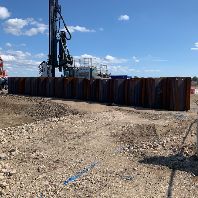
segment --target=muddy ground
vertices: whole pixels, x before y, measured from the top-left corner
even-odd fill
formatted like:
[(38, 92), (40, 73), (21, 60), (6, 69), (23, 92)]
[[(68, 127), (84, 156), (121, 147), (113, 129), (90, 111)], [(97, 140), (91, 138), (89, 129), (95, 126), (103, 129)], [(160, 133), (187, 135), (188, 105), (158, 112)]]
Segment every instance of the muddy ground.
[(179, 198), (189, 198), (198, 197), (198, 160), (196, 156), (196, 125), (198, 96), (192, 96), (191, 101), (191, 110), (187, 112), (171, 112), (155, 110), (146, 110), (129, 107), (109, 106), (100, 104), (75, 101), (69, 101), (41, 98), (32, 98), (20, 96), (9, 96), (3, 93), (0, 98), (0, 197), (11, 198), (33, 198), (98, 197), (128, 197)]

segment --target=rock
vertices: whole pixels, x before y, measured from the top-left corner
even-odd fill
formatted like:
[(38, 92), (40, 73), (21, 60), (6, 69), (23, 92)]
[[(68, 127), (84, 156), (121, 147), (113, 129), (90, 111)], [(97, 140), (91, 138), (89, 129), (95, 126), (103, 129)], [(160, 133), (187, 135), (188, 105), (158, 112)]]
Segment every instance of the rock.
[(16, 155), (17, 153), (17, 149), (15, 148), (13, 148), (9, 150), (10, 155)]
[(126, 176), (121, 176), (122, 179), (126, 181), (130, 181), (133, 180), (133, 177), (129, 175), (124, 175)]
[(8, 185), (6, 182), (0, 182), (0, 188), (5, 189), (9, 186)]
[(7, 169), (2, 169), (1, 171), (4, 175), (8, 176), (12, 176), (12, 175), (16, 174), (16, 170), (15, 169), (11, 170)]
[(3, 154), (0, 154), (0, 160), (7, 160), (8, 158), (6, 154), (5, 153), (1, 153)]
[(43, 173), (46, 167), (43, 165), (37, 168), (38, 172), (40, 172), (41, 173), (42, 171)]
[(9, 173), (11, 177), (13, 175), (16, 174), (16, 171), (17, 170), (13, 169), (12, 170), (11, 169)]
[(0, 173), (0, 180), (3, 180), (5, 178), (3, 173)]
[(4, 194), (4, 192), (0, 190), (0, 196), (3, 196)]

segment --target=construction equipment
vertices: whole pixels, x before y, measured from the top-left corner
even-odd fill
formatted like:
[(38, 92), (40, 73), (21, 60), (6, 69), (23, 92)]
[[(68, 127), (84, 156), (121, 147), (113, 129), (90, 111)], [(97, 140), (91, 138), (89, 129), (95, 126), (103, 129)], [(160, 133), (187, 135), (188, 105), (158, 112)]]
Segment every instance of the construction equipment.
[[(58, 0), (49, 0), (49, 51), (48, 62), (43, 61), (40, 65), (39, 68), (41, 76), (55, 77), (55, 69), (58, 68), (60, 72), (64, 69), (68, 69), (67, 70), (71, 67), (72, 67), (73, 61), (73, 57), (71, 56), (67, 47), (67, 43), (66, 41), (71, 39), (71, 34), (68, 29), (62, 16), (61, 11), (61, 7), (58, 2)], [(65, 31), (61, 30), (61, 22), (62, 20), (65, 30)]]
[[(71, 38), (71, 34), (65, 22), (61, 12), (61, 7), (59, 4), (58, 0), (49, 0), (49, 50), (48, 61), (43, 61), (39, 66), (39, 72), (42, 77), (55, 77), (55, 71), (57, 67), (61, 73), (62, 72), (61, 76), (68, 77), (74, 77), (89, 78), (87, 79), (94, 78), (107, 78), (111, 75), (108, 75), (108, 71), (102, 72), (101, 65), (99, 70), (97, 66), (92, 65), (93, 61), (89, 59), (89, 63), (88, 67), (87, 64), (82, 65), (76, 64), (76, 61), (74, 61), (72, 56), (71, 56), (67, 47), (67, 41), (72, 39)], [(63, 24), (63, 29), (61, 26), (61, 21)]]
[(7, 89), (8, 85), (7, 74), (6, 70), (4, 70), (3, 64), (3, 60), (0, 56), (0, 90), (5, 89)]

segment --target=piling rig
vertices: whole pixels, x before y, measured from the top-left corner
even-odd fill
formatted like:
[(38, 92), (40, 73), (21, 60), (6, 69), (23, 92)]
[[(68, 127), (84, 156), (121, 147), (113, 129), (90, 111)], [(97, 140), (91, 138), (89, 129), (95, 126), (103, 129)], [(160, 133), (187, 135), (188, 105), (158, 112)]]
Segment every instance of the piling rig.
[[(41, 76), (50, 77), (55, 77), (55, 70), (57, 67), (61, 73), (65, 70), (69, 70), (68, 71), (72, 70), (73, 66), (73, 57), (71, 56), (67, 47), (67, 41), (72, 39), (71, 38), (71, 34), (65, 22), (61, 12), (61, 7), (59, 4), (58, 0), (49, 0), (49, 50), (48, 61), (43, 61), (39, 66), (39, 72)], [(64, 27), (65, 28), (61, 29), (61, 21)]]
[[(98, 68), (97, 63), (93, 64), (92, 58), (84, 58), (84, 60), (79, 60), (79, 62), (73, 60), (73, 58), (70, 54), (67, 45), (67, 41), (71, 39), (71, 34), (65, 22), (61, 12), (61, 7), (59, 4), (58, 0), (49, 0), (49, 50), (48, 61), (43, 61), (39, 66), (39, 72), (42, 77), (55, 77), (55, 71), (57, 67), (61, 73), (62, 71), (62, 76), (65, 77), (88, 78), (86, 79), (97, 78), (108, 78), (111, 76), (108, 72), (107, 65), (100, 64)], [(61, 21), (64, 28), (61, 28)]]

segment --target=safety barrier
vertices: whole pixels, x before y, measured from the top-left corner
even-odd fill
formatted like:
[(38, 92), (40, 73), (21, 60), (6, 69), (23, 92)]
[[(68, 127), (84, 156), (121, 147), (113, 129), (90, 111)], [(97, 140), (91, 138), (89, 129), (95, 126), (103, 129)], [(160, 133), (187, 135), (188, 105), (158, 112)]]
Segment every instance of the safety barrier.
[(14, 94), (35, 96), (48, 97), (52, 97), (68, 99), (76, 99), (88, 101), (92, 101), (104, 103), (112, 103), (120, 105), (132, 106), (139, 107), (155, 109), (161, 109), (177, 111), (184, 111), (190, 109), (190, 96), (191, 78), (142, 78), (120, 79), (91, 79), (91, 80), (76, 78), (60, 78), (26, 77), (10, 77), (8, 80), (8, 94)]

